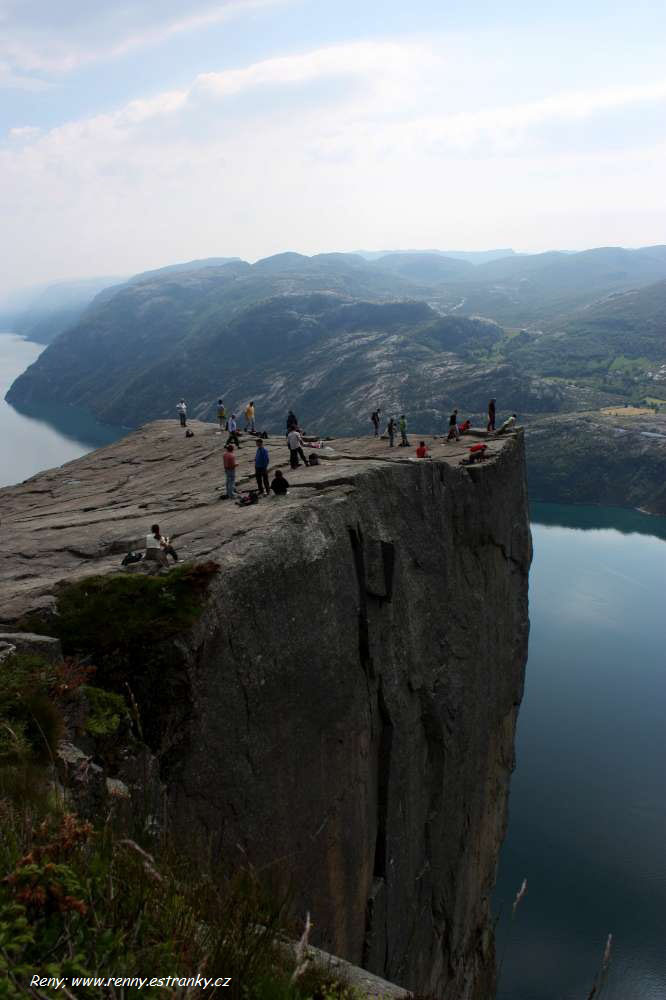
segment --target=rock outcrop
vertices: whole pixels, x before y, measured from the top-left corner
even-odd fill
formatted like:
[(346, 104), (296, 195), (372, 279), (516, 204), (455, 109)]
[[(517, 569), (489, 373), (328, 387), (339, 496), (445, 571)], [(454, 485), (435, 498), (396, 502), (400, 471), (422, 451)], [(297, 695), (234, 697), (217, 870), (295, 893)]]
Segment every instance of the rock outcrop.
[[(431, 441), (433, 461), (415, 461), (408, 449), (390, 449), (383, 440), (332, 441), (332, 458), (313, 468), (287, 469), (284, 439), (269, 440), (273, 468), (281, 463), (291, 484), (290, 494), (244, 508), (220, 500), (222, 441), (212, 426), (194, 423), (191, 440), (172, 422), (158, 422), (114, 445), (0, 493), (3, 549), (0, 559), (0, 619), (13, 623), (32, 610), (53, 611), (58, 581), (118, 571), (121, 556), (158, 520), (183, 558), (219, 562), (201, 619), (174, 643), (188, 691), (173, 742), (159, 748), (171, 828), (188, 851), (205, 851), (228, 869), (248, 860), (315, 920), (316, 944), (397, 984), (452, 1000), (487, 1000), (494, 992), (494, 950), (489, 901), (505, 825), (517, 709), (521, 700), (528, 631), (527, 588), (531, 554), (522, 433), (490, 442), (491, 458), (470, 468), (459, 465), (466, 445)], [(254, 443), (243, 440), (241, 479), (251, 476)]]

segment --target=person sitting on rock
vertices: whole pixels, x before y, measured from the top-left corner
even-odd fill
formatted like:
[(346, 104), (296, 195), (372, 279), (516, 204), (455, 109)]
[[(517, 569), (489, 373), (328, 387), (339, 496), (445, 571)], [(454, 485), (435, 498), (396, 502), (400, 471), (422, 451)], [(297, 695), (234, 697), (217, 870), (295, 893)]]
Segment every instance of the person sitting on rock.
[(470, 465), (487, 457), (488, 446), (482, 442), (469, 447), (469, 456), (461, 461), (466, 465)]
[(280, 469), (277, 469), (273, 480), (270, 485), (271, 489), (276, 496), (283, 496), (287, 494), (289, 486), (289, 484)]
[(424, 441), (420, 441), (419, 445), (416, 449), (416, 453), (417, 457), (422, 459), (428, 457), (428, 450), (426, 445)]
[(460, 434), (466, 433), (471, 427), (471, 421), (467, 418), (463, 423), (458, 425), (458, 429)]
[(497, 432), (498, 436), (506, 433), (513, 429), (517, 419), (517, 415), (514, 413), (508, 418), (504, 421), (500, 427)]
[(158, 557), (156, 561), (163, 561), (159, 557), (163, 555), (163, 560), (166, 564), (168, 555), (172, 556), (175, 563), (179, 560), (176, 552), (170, 542), (169, 537), (161, 535), (160, 526), (154, 523), (151, 527), (151, 532), (146, 537), (146, 559)]

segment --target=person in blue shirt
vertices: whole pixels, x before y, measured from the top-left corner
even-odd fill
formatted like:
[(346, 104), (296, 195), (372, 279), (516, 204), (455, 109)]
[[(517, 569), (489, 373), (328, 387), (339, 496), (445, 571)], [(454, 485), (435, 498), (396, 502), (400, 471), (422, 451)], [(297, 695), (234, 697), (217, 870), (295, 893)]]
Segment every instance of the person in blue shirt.
[(255, 476), (259, 493), (269, 495), (270, 489), (268, 472), (269, 464), (269, 453), (264, 444), (262, 439), (257, 439), (257, 448), (255, 456)]

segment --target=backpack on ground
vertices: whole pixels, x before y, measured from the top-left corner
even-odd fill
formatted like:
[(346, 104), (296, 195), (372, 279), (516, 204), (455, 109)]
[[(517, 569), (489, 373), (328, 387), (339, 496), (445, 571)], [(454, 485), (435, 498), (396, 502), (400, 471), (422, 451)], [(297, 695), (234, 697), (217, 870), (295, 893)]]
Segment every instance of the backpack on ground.
[(143, 557), (142, 552), (130, 551), (124, 556), (121, 565), (125, 566), (141, 561)]

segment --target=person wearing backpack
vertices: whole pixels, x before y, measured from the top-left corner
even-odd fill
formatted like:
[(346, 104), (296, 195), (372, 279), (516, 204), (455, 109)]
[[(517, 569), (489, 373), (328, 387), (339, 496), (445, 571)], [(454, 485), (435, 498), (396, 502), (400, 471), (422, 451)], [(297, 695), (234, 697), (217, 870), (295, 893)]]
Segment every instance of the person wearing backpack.
[(269, 462), (269, 453), (260, 437), (257, 441), (257, 448), (255, 456), (255, 476), (259, 494), (268, 496), (270, 493), (270, 487), (268, 474)]

